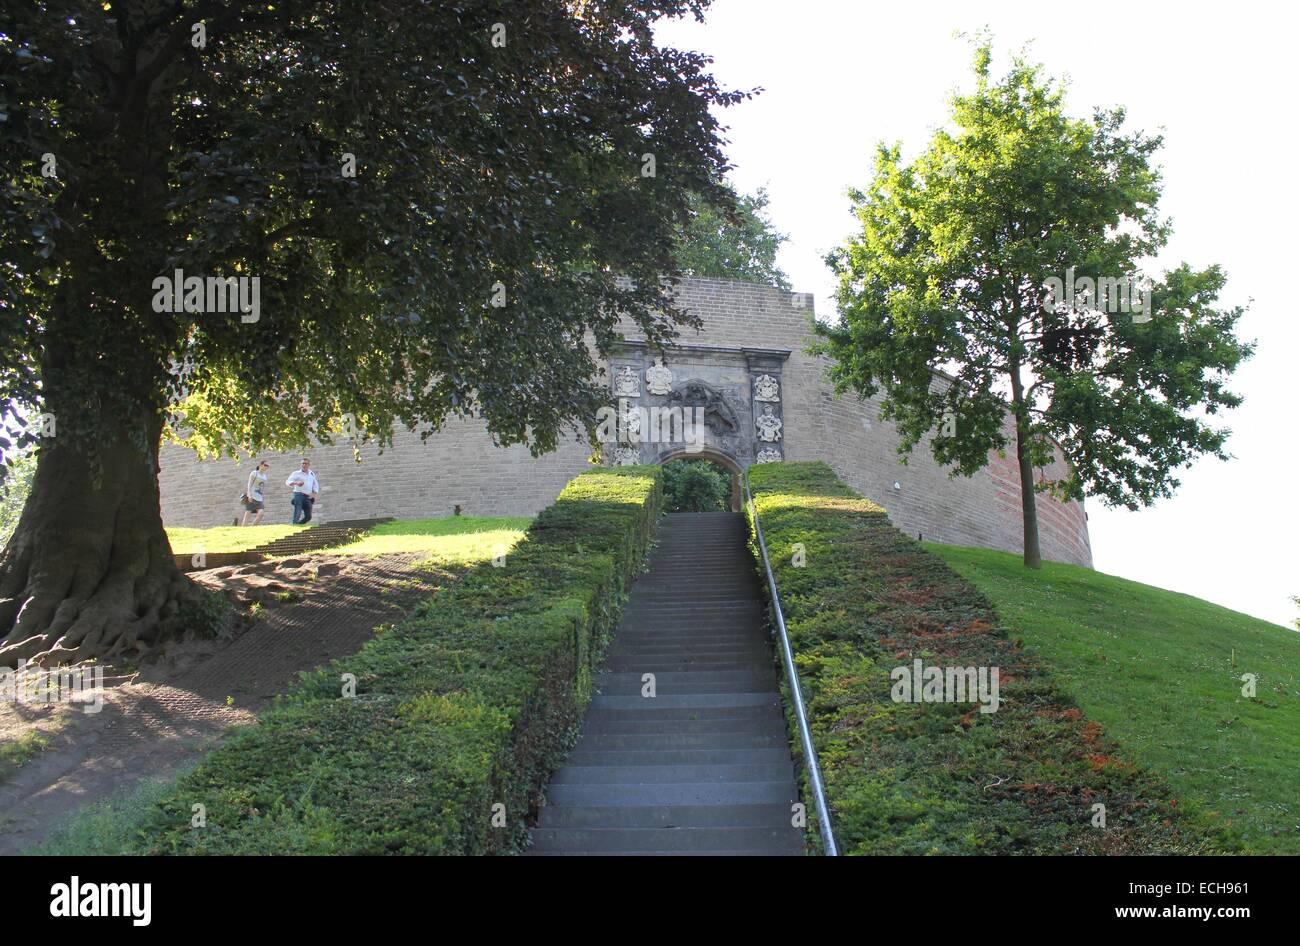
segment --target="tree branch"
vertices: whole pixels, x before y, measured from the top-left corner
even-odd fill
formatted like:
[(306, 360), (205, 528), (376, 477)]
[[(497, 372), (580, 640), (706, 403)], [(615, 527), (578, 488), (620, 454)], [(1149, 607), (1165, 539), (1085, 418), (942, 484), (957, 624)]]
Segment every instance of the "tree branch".
[[(238, 0), (228, 7), (222, 7), (210, 1), (201, 3), (194, 11), (192, 17), (185, 17), (174, 26), (160, 48), (146, 64), (136, 70), (127, 87), (122, 109), (122, 125), (129, 125), (143, 111), (149, 94), (155, 82), (175, 60), (191, 37), (193, 24), (202, 21), (209, 25), (209, 40), (219, 34), (220, 29), (229, 19), (238, 14), (244, 5), (245, 0)], [(176, 3), (177, 16), (181, 13), (181, 3)]]
[(322, 218), (308, 217), (292, 221), (280, 227), (263, 237), (263, 246), (269, 249), (284, 239), (299, 235), (307, 235), (322, 236), (320, 229), (325, 222)]

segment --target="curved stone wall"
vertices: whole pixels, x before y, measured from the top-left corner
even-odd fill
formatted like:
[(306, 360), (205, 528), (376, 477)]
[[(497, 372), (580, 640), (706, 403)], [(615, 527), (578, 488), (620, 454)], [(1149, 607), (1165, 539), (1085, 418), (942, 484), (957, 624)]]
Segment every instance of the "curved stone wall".
[[(953, 477), (935, 464), (925, 443), (918, 446), (905, 466), (896, 453), (897, 438), (892, 425), (878, 421), (878, 403), (833, 395), (822, 359), (807, 354), (813, 305), (811, 295), (729, 280), (695, 279), (680, 285), (679, 300), (703, 319), (702, 331), (684, 330), (666, 363), (675, 389), (694, 379), (722, 397), (738, 431), (714, 423), (706, 436), (707, 448), (730, 455), (742, 469), (761, 454), (793, 460), (825, 460), (854, 489), (884, 506), (901, 530), (936, 541), (1020, 551), (1022, 530), (1018, 476), (1014, 456), (992, 457), (989, 466), (971, 478)], [(525, 447), (496, 448), (479, 422), (453, 420), (422, 444), (416, 434), (399, 431), (394, 446), (381, 455), (372, 447), (363, 448), (361, 463), (354, 462), (350, 446), (317, 447), (310, 455), (322, 485), (317, 520), (378, 516), (421, 517), (449, 515), (457, 505), (465, 515), (531, 515), (550, 503), (569, 479), (588, 468), (589, 445), (571, 439), (550, 455), (533, 459)], [(160, 481), (164, 521), (169, 525), (209, 526), (231, 523), (239, 513), (237, 500), (252, 462), (200, 461), (187, 449), (169, 444), (162, 452)], [(1091, 565), (1086, 515), (1081, 503), (1062, 504), (1041, 493), (1038, 502), (1043, 556), (1047, 559)], [(645, 371), (659, 356), (632, 338), (611, 356), (615, 378), (622, 367), (631, 367), (640, 387), (629, 403), (671, 403), (665, 379), (657, 376), (648, 386)], [(290, 521), (289, 490), (281, 485), (297, 464), (297, 454), (266, 454), (272, 465), (265, 522)], [(622, 461), (651, 461), (680, 451), (680, 445), (648, 444)], [(753, 397), (755, 381), (764, 375), (779, 382), (777, 389), (762, 381), (767, 401)], [(764, 412), (781, 420), (775, 441), (770, 420), (754, 425)], [(679, 395), (674, 403), (697, 403)]]

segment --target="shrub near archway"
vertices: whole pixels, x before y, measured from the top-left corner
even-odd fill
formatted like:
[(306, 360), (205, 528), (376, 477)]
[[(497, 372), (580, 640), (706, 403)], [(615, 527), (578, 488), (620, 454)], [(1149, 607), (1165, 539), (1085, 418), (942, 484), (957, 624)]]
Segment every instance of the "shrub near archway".
[(691, 460), (666, 463), (663, 469), (665, 502), (665, 511), (670, 512), (706, 512), (727, 510), (731, 489), (729, 476), (714, 464), (706, 460)]

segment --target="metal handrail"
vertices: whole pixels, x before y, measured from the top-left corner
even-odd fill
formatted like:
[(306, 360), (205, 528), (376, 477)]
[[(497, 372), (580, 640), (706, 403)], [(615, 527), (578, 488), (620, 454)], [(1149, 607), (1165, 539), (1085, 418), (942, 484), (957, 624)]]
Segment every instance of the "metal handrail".
[(748, 471), (743, 476), (746, 499), (753, 517), (758, 546), (760, 551), (775, 614), (783, 661), (793, 702), (805, 758), (807, 762), (815, 805), (827, 856), (839, 856), (832, 828), (829, 811), (825, 796), (820, 767), (812, 738), (792, 650), (784, 618), (777, 585), (771, 566), (758, 512), (749, 486)]

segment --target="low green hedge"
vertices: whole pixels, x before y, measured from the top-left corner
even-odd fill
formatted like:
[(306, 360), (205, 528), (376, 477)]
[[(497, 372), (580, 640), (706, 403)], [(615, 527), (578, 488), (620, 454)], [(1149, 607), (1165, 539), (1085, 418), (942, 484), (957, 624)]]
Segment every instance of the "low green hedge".
[[(367, 644), (360, 652), (311, 675), (252, 726), (237, 732), (155, 804), (138, 835), (140, 853), (247, 854), (484, 854), (516, 851), (526, 834), (526, 819), (552, 769), (560, 762), (590, 696), (592, 676), (626, 590), (644, 559), (662, 506), (658, 468), (630, 467), (584, 474), (571, 481), (554, 504), (540, 514), (500, 567), (481, 566), (426, 600), (406, 621)], [(343, 674), (356, 676), (356, 697), (342, 697)], [(205, 806), (206, 826), (194, 828), (195, 805)]]
[[(838, 842), (844, 854), (1191, 853), (1229, 849), (1233, 844), (1173, 798), (1168, 785), (1126, 761), (1114, 744), (1065, 697), (1039, 662), (1003, 631), (988, 599), (936, 557), (893, 527), (883, 509), (851, 492), (824, 463), (775, 463), (752, 467), (750, 478), (803, 685)], [(916, 657), (927, 667), (999, 667), (1001, 708), (986, 715), (972, 703), (893, 702), (891, 669), (911, 666)], [(1095, 804), (1105, 805), (1106, 827), (1093, 827)]]

